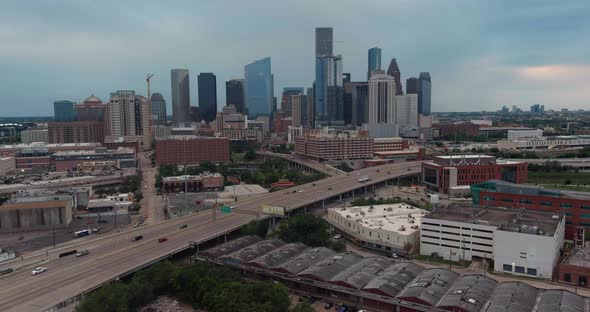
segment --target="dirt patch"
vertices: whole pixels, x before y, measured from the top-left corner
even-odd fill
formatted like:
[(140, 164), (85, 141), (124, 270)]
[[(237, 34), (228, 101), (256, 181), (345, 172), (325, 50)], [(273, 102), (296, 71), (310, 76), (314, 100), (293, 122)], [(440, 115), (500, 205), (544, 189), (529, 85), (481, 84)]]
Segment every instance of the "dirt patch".
[(183, 303), (173, 298), (163, 296), (157, 298), (154, 302), (138, 311), (143, 312), (196, 312), (196, 310), (192, 308), (190, 304)]

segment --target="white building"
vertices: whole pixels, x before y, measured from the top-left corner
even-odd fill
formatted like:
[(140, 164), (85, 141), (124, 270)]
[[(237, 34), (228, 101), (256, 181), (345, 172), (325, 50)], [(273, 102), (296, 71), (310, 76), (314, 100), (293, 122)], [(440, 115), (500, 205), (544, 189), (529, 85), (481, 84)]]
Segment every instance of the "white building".
[(113, 138), (140, 137), (140, 149), (146, 150), (151, 148), (151, 106), (149, 100), (141, 96), (135, 94), (135, 91), (127, 90), (120, 90), (111, 94), (107, 110), (108, 114), (108, 137), (104, 140), (109, 142)]
[(35, 128), (32, 128), (24, 130), (21, 133), (21, 142), (24, 143), (31, 143), (36, 142), (49, 143), (49, 139), (48, 130), (47, 128), (40, 128), (42, 129)]
[(557, 263), (560, 249), (564, 241), (565, 220), (563, 216), (550, 213), (499, 208), (492, 208), (455, 207), (438, 210), (427, 215), (422, 218), (420, 240), (420, 255), (439, 256), (452, 261), (480, 259), (494, 259), (494, 271), (550, 279), (554, 268)]
[(428, 212), (406, 204), (392, 204), (390, 205), (359, 206), (329, 209), (327, 219), (334, 227), (362, 245), (369, 248), (380, 250), (393, 252), (401, 254), (405, 254), (408, 247), (410, 253), (416, 250), (419, 245), (419, 240), (420, 236), (419, 231), (420, 219)]
[(520, 129), (508, 130), (507, 135), (508, 140), (516, 139), (531, 138), (541, 138), (543, 135), (543, 130), (539, 129), (528, 129), (524, 128), (526, 129)]
[(396, 119), (395, 122), (401, 127), (418, 127), (418, 101), (417, 94), (407, 94), (405, 95), (400, 95), (396, 96), (396, 111), (395, 115)]
[(396, 98), (395, 94), (396, 90), (394, 77), (388, 75), (383, 73), (379, 73), (372, 75), (368, 83), (368, 124), (385, 123), (396, 123)]
[(16, 170), (15, 163), (15, 157), (11, 156), (6, 156), (8, 157), (0, 157), (0, 176), (5, 175), (6, 175), (11, 172)]
[(586, 135), (581, 135), (579, 136), (565, 136), (545, 137), (522, 139), (516, 139), (498, 140), (497, 145), (500, 150), (529, 149), (550, 149), (560, 147), (582, 147), (590, 145), (590, 136)]

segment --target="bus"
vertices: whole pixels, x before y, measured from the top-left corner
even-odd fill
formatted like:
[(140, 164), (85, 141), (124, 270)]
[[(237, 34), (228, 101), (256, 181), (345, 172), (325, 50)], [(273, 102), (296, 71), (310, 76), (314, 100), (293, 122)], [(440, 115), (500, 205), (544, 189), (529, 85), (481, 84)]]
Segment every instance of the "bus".
[(83, 230), (75, 232), (74, 233), (74, 238), (77, 238), (87, 236), (90, 234), (90, 230), (86, 229), (88, 230)]

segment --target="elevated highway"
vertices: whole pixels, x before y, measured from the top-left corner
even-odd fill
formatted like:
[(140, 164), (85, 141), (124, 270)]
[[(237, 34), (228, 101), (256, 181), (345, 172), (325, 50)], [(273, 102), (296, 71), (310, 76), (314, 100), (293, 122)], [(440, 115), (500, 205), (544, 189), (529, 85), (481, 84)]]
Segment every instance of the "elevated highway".
[[(218, 211), (205, 211), (184, 217), (108, 235), (82, 238), (57, 247), (25, 255), (21, 261), (9, 264), (15, 271), (0, 278), (0, 311), (47, 311), (70, 310), (82, 296), (105, 284), (185, 250), (235, 231), (257, 217), (261, 211), (261, 205), (265, 204), (284, 207), (288, 211), (314, 206), (336, 197), (352, 195), (367, 191), (374, 186), (396, 181), (401, 178), (417, 176), (421, 169), (421, 162), (407, 162), (390, 164), (358, 170), (353, 173), (343, 174), (250, 199), (237, 202), (233, 208), (246, 213), (237, 213), (223, 214)], [(89, 255), (78, 258), (71, 256), (59, 258), (59, 253), (74, 250), (89, 250)], [(48, 267), (48, 271), (36, 276), (31, 276), (31, 270), (38, 266)], [(370, 180), (362, 183), (357, 180), (362, 175), (368, 175)], [(134, 242), (130, 240), (137, 235), (142, 235), (144, 239)], [(168, 238), (167, 242), (157, 243), (160, 237)], [(185, 224), (187, 228), (179, 228)]]
[(318, 162), (296, 157), (289, 154), (275, 153), (267, 151), (259, 151), (256, 153), (264, 158), (268, 157), (285, 159), (289, 161), (291, 167), (295, 167), (307, 171), (311, 171), (315, 172), (322, 173), (328, 176), (333, 176), (347, 173), (334, 167), (327, 164), (323, 164)]

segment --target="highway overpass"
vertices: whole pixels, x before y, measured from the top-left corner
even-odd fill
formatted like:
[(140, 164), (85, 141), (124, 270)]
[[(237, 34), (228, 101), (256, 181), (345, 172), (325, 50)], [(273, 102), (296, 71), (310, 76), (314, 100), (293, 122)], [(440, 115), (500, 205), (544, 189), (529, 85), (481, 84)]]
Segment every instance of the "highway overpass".
[(289, 166), (300, 169), (304, 171), (311, 171), (324, 174), (328, 176), (333, 176), (347, 173), (332, 166), (314, 161), (300, 158), (287, 154), (275, 153), (267, 151), (258, 151), (257, 154), (263, 158), (281, 158), (285, 159), (289, 161)]
[[(285, 207), (288, 211), (323, 204), (326, 200), (368, 191), (368, 189), (407, 177), (416, 177), (421, 169), (421, 162), (405, 162), (368, 168), (275, 192), (238, 202), (233, 207), (242, 213), (223, 214), (219, 212), (205, 211), (188, 216), (142, 227), (96, 237), (90, 236), (61, 245), (54, 249), (41, 250), (24, 256), (23, 260), (10, 263), (8, 267), (13, 267), (16, 271), (0, 277), (0, 311), (44, 311), (73, 310), (74, 304), (80, 300), (82, 296), (105, 284), (183, 251), (216, 238), (225, 236), (256, 218), (264, 204)], [(78, 258), (71, 256), (59, 258), (59, 254), (73, 249), (80, 250), (89, 250), (89, 255)], [(31, 270), (38, 266), (48, 267), (48, 271), (39, 275), (31, 276)], [(358, 181), (359, 176), (368, 175), (371, 179), (363, 183)], [(137, 235), (142, 235), (144, 239), (134, 242), (130, 240)], [(157, 243), (160, 237), (168, 238), (167, 242)], [(186, 224), (186, 229), (179, 228)]]

